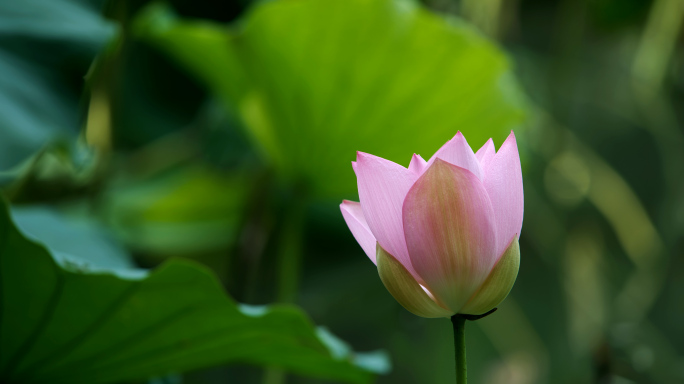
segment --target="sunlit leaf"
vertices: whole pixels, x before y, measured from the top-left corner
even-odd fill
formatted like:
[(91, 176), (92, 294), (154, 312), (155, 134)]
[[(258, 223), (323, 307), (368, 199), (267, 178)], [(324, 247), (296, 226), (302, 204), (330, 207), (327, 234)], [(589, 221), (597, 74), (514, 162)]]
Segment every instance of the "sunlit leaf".
[[(148, 273), (130, 274), (125, 278), (68, 257), (54, 259), (44, 247), (26, 238), (11, 221), (3, 202), (0, 217), (0, 304), (0, 382), (103, 383), (137, 380), (214, 365), (236, 362), (280, 367), (299, 374), (353, 383), (367, 383), (373, 378), (367, 356), (358, 358), (353, 352), (328, 346), (330, 337), (321, 338), (316, 329), (299, 309), (292, 306), (253, 307), (239, 306), (224, 293), (218, 281), (207, 269), (188, 261), (174, 260)], [(384, 365), (375, 364), (376, 371)]]
[(231, 28), (206, 22), (179, 20), (166, 8), (157, 5), (147, 9), (137, 20), (138, 34), (178, 59), (226, 101), (228, 106), (240, 114), (252, 138), (265, 155), (284, 175), (299, 182), (304, 181), (320, 196), (336, 196), (354, 193), (355, 182), (350, 163), (359, 149), (407, 165), (413, 152), (429, 156), (460, 129), (476, 148), (491, 136), (500, 144), (507, 132), (520, 122), (523, 114), (522, 101), (505, 55), (495, 46), (462, 22), (443, 18), (427, 11), (412, 2), (397, 0), (296, 0), (265, 2), (255, 6), (242, 22)]

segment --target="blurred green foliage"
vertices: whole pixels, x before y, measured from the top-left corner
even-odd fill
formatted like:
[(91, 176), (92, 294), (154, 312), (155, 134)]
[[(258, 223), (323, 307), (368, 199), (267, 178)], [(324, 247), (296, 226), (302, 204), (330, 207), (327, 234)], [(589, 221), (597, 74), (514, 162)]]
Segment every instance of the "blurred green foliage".
[[(679, 383), (684, 381), (684, 305), (684, 215), (683, 48), (681, 36), (684, 5), (680, 0), (432, 0), (417, 2), (398, 0), (277, 0), (264, 2), (199, 0), (146, 1), (35, 0), (0, 4), (0, 181), (17, 226), (26, 236), (48, 246), (51, 254), (21, 236), (4, 216), (2, 227), (10, 231), (13, 251), (2, 250), (0, 373), (1, 382), (100, 382), (105, 381), (209, 383), (261, 383), (367, 382), (376, 371), (378, 383), (442, 383), (454, 380), (450, 322), (421, 319), (403, 310), (390, 296), (340, 216), (337, 199), (356, 197), (351, 161), (357, 149), (406, 164), (414, 152), (427, 156), (461, 129), (475, 149), (491, 136), (499, 146), (508, 130), (515, 129), (521, 151), (526, 195), (519, 278), (510, 296), (493, 316), (467, 325), (469, 376), (472, 383)], [(107, 315), (97, 310), (117, 301), (115, 289), (164, 283)], [(260, 317), (261, 306), (278, 301), (292, 302), (358, 350), (386, 350), (394, 361), (392, 372), (383, 354), (360, 354), (322, 328), (315, 328), (295, 305), (276, 304)], [(52, 279), (63, 279), (70, 293), (46, 308)], [(200, 307), (192, 316), (171, 321), (165, 315), (186, 305)], [(135, 337), (139, 342), (117, 345), (117, 337)], [(212, 329), (221, 331), (214, 338), (196, 339)], [(133, 313), (136, 328), (120, 326)], [(255, 349), (234, 347), (247, 339)], [(194, 261), (164, 261), (178, 255)], [(238, 303), (225, 297), (218, 282)]]
[(135, 250), (154, 254), (187, 256), (199, 252), (206, 252), (233, 246), (250, 184), (249, 178), (238, 175), (229, 178), (210, 169), (193, 166), (168, 172), (145, 181), (133, 180), (121, 181), (107, 190), (103, 197), (104, 219), (123, 241)]
[(508, 71), (509, 65), (503, 54), (464, 23), (436, 16), (408, 1), (380, 0), (353, 0), (341, 2), (314, 1), (274, 2), (255, 7), (237, 27), (230, 29), (203, 21), (179, 21), (167, 8), (156, 6), (145, 10), (134, 26), (141, 36), (169, 52), (198, 76), (242, 118), (253, 141), (275, 167), (290, 179), (303, 184), (315, 195), (340, 198), (355, 193), (355, 180), (349, 166), (357, 150), (372, 153), (408, 166), (411, 153), (431, 154), (459, 128), (473, 142), (483, 142), (491, 136), (500, 141), (523, 120), (520, 92)]
[(60, 0), (54, 1), (28, 0), (20, 2), (3, 1), (0, 5), (0, 71), (3, 75), (0, 79), (0, 122), (3, 132), (0, 142), (0, 171), (7, 171), (19, 165), (54, 140), (61, 139), (72, 141), (77, 137), (79, 127), (78, 120), (78, 106), (82, 84), (77, 80), (84, 76), (94, 57), (115, 34), (115, 24), (102, 18), (98, 13), (102, 1), (76, 1)]

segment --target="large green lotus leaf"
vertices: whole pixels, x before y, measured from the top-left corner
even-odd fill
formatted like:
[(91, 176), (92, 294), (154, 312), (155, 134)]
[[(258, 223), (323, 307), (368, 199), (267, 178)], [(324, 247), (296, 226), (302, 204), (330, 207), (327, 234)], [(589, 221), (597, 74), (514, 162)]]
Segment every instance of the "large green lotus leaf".
[(107, 383), (137, 380), (209, 366), (234, 362), (281, 367), (299, 374), (352, 383), (365, 383), (372, 380), (371, 369), (387, 369), (387, 361), (380, 357), (353, 353), (339, 348), (340, 342), (323, 330), (316, 329), (299, 309), (292, 306), (253, 307), (239, 306), (227, 296), (214, 276), (205, 268), (193, 262), (179, 260), (171, 261), (150, 272), (132, 269), (139, 273), (115, 274), (68, 257), (53, 258), (43, 246), (28, 239), (14, 226), (3, 201), (0, 213), (0, 383)]
[(51, 141), (62, 139), (70, 141), (76, 138), (79, 128), (79, 109), (80, 85), (77, 80), (84, 77), (93, 58), (114, 34), (115, 26), (98, 15), (102, 0), (22, 0), (22, 1), (0, 1), (0, 94), (0, 171), (6, 171), (17, 166)]
[(355, 180), (350, 164), (358, 150), (375, 154), (406, 165), (414, 152), (428, 157), (460, 129), (473, 146), (478, 148), (491, 136), (500, 144), (509, 131), (522, 121), (524, 103), (511, 73), (508, 59), (498, 48), (461, 21), (443, 18), (411, 2), (398, 0), (283, 0), (260, 3), (239, 23), (231, 28), (202, 21), (180, 21), (166, 8), (159, 6), (149, 8), (139, 16), (136, 27), (138, 35), (168, 52), (182, 62), (239, 113), (252, 137), (267, 157), (288, 177), (307, 183), (318, 196), (348, 195), (355, 190)]

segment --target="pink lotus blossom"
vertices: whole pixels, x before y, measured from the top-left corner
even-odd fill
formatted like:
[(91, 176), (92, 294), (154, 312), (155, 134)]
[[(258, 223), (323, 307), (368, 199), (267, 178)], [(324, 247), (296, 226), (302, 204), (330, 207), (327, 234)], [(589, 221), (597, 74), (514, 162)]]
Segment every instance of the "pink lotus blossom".
[(515, 137), (512, 131), (497, 153), (491, 138), (475, 154), (460, 131), (427, 161), (414, 154), (408, 168), (376, 156), (360, 152), (352, 165), (357, 177), (360, 203), (345, 200), (340, 207), (348, 227), (369, 258), (376, 264), (382, 281), (397, 301), (414, 314), (424, 317), (449, 317), (456, 314), (483, 314), (496, 307), (508, 294), (517, 276), (519, 261), (518, 239), (523, 221), (523, 188), (520, 161)]

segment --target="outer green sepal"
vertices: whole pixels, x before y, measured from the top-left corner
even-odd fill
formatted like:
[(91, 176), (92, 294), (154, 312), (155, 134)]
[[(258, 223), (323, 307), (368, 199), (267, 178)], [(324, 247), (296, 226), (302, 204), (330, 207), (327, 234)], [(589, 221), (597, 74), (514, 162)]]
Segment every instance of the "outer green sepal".
[(508, 295), (514, 284), (518, 273), (520, 261), (520, 252), (518, 238), (517, 233), (485, 281), (458, 313), (476, 315), (483, 314), (498, 306)]
[(392, 296), (406, 309), (415, 315), (427, 318), (451, 317), (454, 313), (440, 306), (432, 299), (429, 296), (404, 266), (378, 244), (376, 245), (377, 253), (376, 259), (379, 274), (383, 283)]

